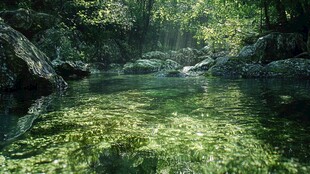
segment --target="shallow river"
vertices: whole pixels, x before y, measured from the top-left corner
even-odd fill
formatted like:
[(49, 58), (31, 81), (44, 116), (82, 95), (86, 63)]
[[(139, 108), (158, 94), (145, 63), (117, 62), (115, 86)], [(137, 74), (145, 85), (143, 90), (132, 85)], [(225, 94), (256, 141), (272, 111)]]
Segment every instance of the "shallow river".
[(310, 173), (310, 81), (277, 80), (229, 79), (207, 78), (158, 78), (151, 76), (114, 76), (102, 74), (93, 76), (79, 81), (69, 82), (70, 88), (64, 93), (42, 97), (37, 100), (27, 96), (21, 97), (23, 93), (13, 96), (14, 100), (8, 99), (7, 95), (1, 96), (0, 129), (1, 133), (0, 160), (0, 173), (135, 173), (271, 173)]

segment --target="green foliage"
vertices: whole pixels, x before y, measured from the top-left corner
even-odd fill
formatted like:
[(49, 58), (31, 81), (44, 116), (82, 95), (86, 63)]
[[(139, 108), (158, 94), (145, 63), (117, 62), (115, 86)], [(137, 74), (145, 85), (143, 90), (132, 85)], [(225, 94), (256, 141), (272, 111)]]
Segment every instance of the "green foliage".
[(32, 5), (33, 5), (31, 1), (32, 0), (22, 0), (24, 1), (20, 1), (18, 4), (18, 8), (31, 9)]
[(35, 39), (35, 44), (53, 60), (55, 59), (68, 60), (80, 60), (87, 61), (87, 57), (85, 52), (89, 49), (84, 42), (81, 42), (79, 38), (80, 34), (79, 31), (76, 30), (67, 26), (63, 23), (62, 23), (57, 26), (51, 29), (46, 30), (44, 33), (38, 35)]
[(90, 1), (80, 0), (73, 0), (74, 4), (79, 10), (77, 13), (78, 17), (79, 17), (81, 22), (86, 25), (96, 26), (105, 29), (112, 25), (115, 32), (119, 30), (128, 30), (132, 27), (133, 23), (132, 24), (133, 20), (130, 15), (128, 11), (128, 7), (124, 5), (121, 1), (116, 1), (110, 0), (106, 1), (94, 0)]
[[(56, 43), (62, 44), (61, 47), (65, 49), (64, 57), (71, 59), (81, 58), (85, 60), (98, 61), (109, 63), (116, 61), (121, 62), (125, 62), (131, 59), (136, 59), (140, 58), (143, 51), (164, 50), (175, 50), (186, 47), (201, 47), (208, 45), (213, 52), (218, 52), (223, 50), (227, 50), (234, 54), (244, 45), (253, 43), (264, 31), (274, 30), (288, 32), (299, 32), (303, 33), (305, 37), (310, 25), (309, 19), (310, 3), (304, 0), (298, 0), (294, 1), (288, 0), (256, 0), (252, 1), (244, 0), (214, 0), (210, 1), (198, 0), (79, 0), (68, 0), (70, 1), (56, 0), (52, 1), (40, 0), (33, 1), (27, 0), (19, 0), (15, 1), (5, 0), (0, 3), (0, 8), (24, 8), (42, 12), (47, 12), (56, 16), (70, 29), (65, 32), (60, 30), (61, 35), (71, 35), (69, 36), (57, 36), (49, 42), (48, 46), (52, 46), (52, 40), (57, 40)], [(117, 46), (122, 58), (116, 59), (109, 53), (114, 50), (106, 46), (112, 40), (117, 40)], [(82, 41), (76, 43), (76, 37)], [(77, 37), (76, 32), (81, 33)], [(48, 51), (49, 54), (54, 51)]]
[(243, 6), (237, 1), (220, 1), (222, 0), (208, 1), (194, 0), (190, 1), (181, 0), (177, 1), (158, 1), (154, 15), (154, 20), (159, 20), (163, 26), (168, 23), (172, 23), (184, 33), (187, 32), (191, 32), (198, 41), (202, 43), (209, 43), (215, 53), (223, 49), (228, 50), (235, 50), (239, 48), (243, 39), (249, 35), (255, 34), (258, 30), (258, 24), (259, 10), (253, 5)]

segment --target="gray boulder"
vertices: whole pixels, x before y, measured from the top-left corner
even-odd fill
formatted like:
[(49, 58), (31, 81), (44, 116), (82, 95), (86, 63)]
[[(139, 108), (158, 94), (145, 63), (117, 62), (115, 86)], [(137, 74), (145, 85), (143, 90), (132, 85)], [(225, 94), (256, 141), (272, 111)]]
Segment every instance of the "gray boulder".
[(194, 66), (188, 67), (189, 68), (185, 67), (183, 68), (183, 72), (187, 74), (189, 76), (196, 76), (203, 75), (205, 73), (216, 63), (215, 60), (207, 56), (204, 56), (204, 60), (198, 63)]
[(44, 13), (39, 13), (32, 10), (24, 9), (19, 9), (17, 10), (5, 10), (0, 12), (0, 17), (2, 17), (7, 24), (11, 26), (15, 29), (21, 32), (28, 37), (30, 37), (39, 32), (47, 29), (51, 28), (56, 25), (58, 21), (54, 16)]
[(254, 45), (246, 45), (248, 46), (243, 47), (238, 56), (239, 57), (246, 58), (250, 58), (250, 61), (252, 60), (251, 58), (257, 56), (255, 54), (256, 49)]
[(198, 63), (189, 70), (190, 71), (208, 71), (210, 67), (211, 68), (215, 63), (215, 60), (207, 56), (205, 56), (203, 61)]
[(165, 60), (153, 59), (140, 59), (132, 63), (127, 63), (125, 64), (123, 69), (125, 74), (145, 74), (157, 72), (161, 71), (165, 71), (174, 70), (180, 68), (180, 65), (176, 62), (172, 60), (168, 59), (164, 61)]
[(257, 78), (264, 77), (265, 75), (265, 67), (259, 64), (245, 64), (242, 68), (242, 77), (246, 77), (246, 78), (248, 77), (253, 78), (251, 77)]
[(248, 63), (244, 62), (242, 59), (238, 58), (229, 58), (223, 60), (225, 61), (220, 61), (210, 68), (208, 73), (213, 76), (236, 77), (241, 77), (246, 78), (250, 77), (259, 78), (265, 77), (270, 78), (293, 78), (310, 79), (310, 59), (293, 58), (271, 62), (265, 66), (260, 65), (262, 64)]
[(51, 89), (64, 89), (67, 85), (63, 78), (57, 75), (52, 67), (50, 62), (47, 56), (38, 49), (23, 35), (4, 23), (0, 23), (0, 86), (0, 90), (32, 89), (42, 89), (46, 90)]
[(291, 58), (289, 59), (281, 60), (272, 62), (267, 65), (266, 66), (266, 76), (269, 77), (291, 78), (302, 78), (309, 79), (310, 77), (310, 60), (308, 59), (295, 58)]
[(265, 75), (265, 69), (262, 65), (253, 63), (248, 63), (241, 59), (237, 57), (221, 57), (217, 59), (216, 60), (215, 66), (211, 67), (209, 72), (208, 73), (214, 76), (234, 77), (246, 77), (244, 78), (254, 77), (256, 78), (261, 77)]
[(184, 48), (177, 51), (170, 51), (169, 54), (169, 59), (173, 60), (179, 63), (183, 66), (192, 66), (198, 63), (203, 60), (200, 56), (201, 56), (201, 54), (198, 50), (190, 48)]
[(237, 57), (243, 58), (245, 61), (250, 62), (266, 64), (270, 63), (270, 62), (287, 58), (290, 58), (295, 56), (306, 51), (306, 45), (303, 39), (302, 35), (295, 33), (272, 33), (263, 37), (259, 38), (255, 44), (250, 46), (247, 46), (242, 49)]
[(80, 61), (68, 61), (54, 60), (52, 63), (53, 66), (56, 72), (60, 75), (66, 79), (77, 79), (85, 77), (91, 74), (91, 72), (87, 65)]
[(145, 53), (142, 55), (142, 59), (154, 59), (165, 60), (170, 58), (170, 55), (166, 53), (159, 51), (153, 51)]
[(211, 48), (208, 46), (204, 46), (203, 48), (198, 51), (202, 52), (200, 53), (204, 55), (208, 55), (212, 54)]
[(232, 77), (241, 77), (243, 74), (243, 68), (246, 64), (246, 62), (241, 59), (237, 57), (222, 57), (217, 59), (215, 65), (211, 67), (208, 71), (208, 75), (209, 74), (213, 76), (217, 76)]

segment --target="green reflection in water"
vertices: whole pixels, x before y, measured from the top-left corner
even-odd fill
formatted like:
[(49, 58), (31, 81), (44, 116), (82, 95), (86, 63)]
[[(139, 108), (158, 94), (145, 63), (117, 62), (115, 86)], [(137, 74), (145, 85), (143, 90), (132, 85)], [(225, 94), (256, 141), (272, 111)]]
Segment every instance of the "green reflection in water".
[(57, 98), (54, 103), (53, 110), (42, 115), (32, 129), (20, 139), (3, 148), (0, 154), (0, 173), (10, 172), (15, 173), (150, 173), (297, 173), (309, 173), (310, 169), (309, 154), (309, 142), (310, 136), (308, 126), (297, 121), (284, 117), (278, 117), (277, 109), (291, 100), (309, 95), (309, 86), (284, 84), (276, 82), (264, 82), (252, 80), (196, 79), (157, 78), (146, 76), (119, 76), (107, 77), (100, 75), (82, 81), (70, 83), (72, 87), (65, 96)]

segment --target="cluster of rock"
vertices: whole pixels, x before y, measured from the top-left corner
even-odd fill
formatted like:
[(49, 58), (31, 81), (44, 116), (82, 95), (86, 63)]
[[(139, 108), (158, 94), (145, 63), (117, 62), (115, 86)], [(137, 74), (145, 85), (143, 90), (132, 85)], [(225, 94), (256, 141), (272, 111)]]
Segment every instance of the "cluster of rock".
[[(243, 48), (237, 56), (224, 56), (228, 54), (224, 52), (212, 54), (207, 47), (200, 50), (186, 48), (179, 51), (165, 53), (157, 51), (147, 53), (143, 55), (143, 59), (137, 61), (133, 63), (126, 64), (124, 68), (126, 74), (139, 74), (159, 72), (159, 76), (179, 77), (203, 75), (204, 74), (215, 76), (234, 77), (241, 77), (248, 78), (253, 77), (258, 78), (262, 77), (301, 78), (310, 78), (310, 59), (307, 59), (307, 55), (303, 58), (297, 57), (308, 51), (307, 50), (307, 46), (303, 39), (302, 35), (295, 33), (272, 33), (263, 37), (259, 38), (255, 44)], [(162, 65), (165, 60), (174, 61), (174, 64), (179, 64), (181, 65), (170, 68), (166, 69)], [(183, 67), (182, 70), (178, 67)]]
[[(310, 78), (310, 58), (301, 53), (307, 52), (307, 45), (302, 36), (295, 33), (272, 33), (257, 40), (255, 44), (244, 47), (237, 56), (228, 57), (226, 52), (213, 53), (207, 46), (200, 50), (188, 48), (184, 48), (180, 50), (166, 52), (154, 51), (143, 54), (142, 58), (133, 62), (127, 63), (122, 68), (118, 65), (112, 67), (118, 72), (123, 72), (126, 74), (141, 74), (154, 73), (160, 77), (177, 77), (194, 76), (206, 74), (214, 76), (237, 77), (275, 77)], [(37, 13), (32, 11), (20, 9), (16, 11), (3, 11), (0, 14), (13, 28), (3, 22), (1, 18), (0, 23), (0, 91), (7, 91), (21, 89), (64, 89), (67, 85), (63, 78), (68, 79), (84, 77), (95, 71), (91, 69), (105, 69), (106, 67), (100, 63), (87, 65), (79, 61), (62, 61), (58, 59), (51, 62), (47, 56), (34, 45), (22, 34), (15, 30), (16, 28), (22, 31), (41, 30), (49, 28), (56, 20), (52, 17), (45, 14)], [(39, 22), (41, 28), (34, 28)], [(302, 54), (303, 58), (295, 57)]]
[(204, 60), (206, 55), (210, 56), (211, 58), (215, 58), (227, 55), (229, 53), (225, 51), (224, 51), (216, 53), (212, 53), (212, 52), (208, 46), (205, 47), (199, 50), (190, 48), (184, 48), (177, 51), (169, 51), (165, 53), (166, 52), (156, 51), (148, 52), (142, 55), (142, 59), (154, 59), (165, 60), (169, 59), (178, 62), (180, 65), (185, 66), (192, 66)]
[[(32, 96), (31, 100), (35, 100), (35, 102), (25, 111), (18, 108), (17, 109), (23, 116), (18, 119), (15, 127), (0, 133), (0, 144), (7, 141), (13, 140), (24, 133), (32, 126), (33, 122), (38, 116), (42, 112), (48, 107), (52, 99), (51, 96), (42, 97), (36, 100), (36, 98), (42, 95), (47, 95), (55, 91), (61, 92), (68, 86), (64, 79), (84, 77), (90, 74), (89, 68), (87, 68), (85, 64), (81, 62), (65, 61), (55, 61), (51, 62), (49, 58), (32, 43), (21, 33), (17, 31), (10, 26), (4, 23), (4, 22), (0, 17), (0, 91), (9, 91), (14, 93), (1, 93), (0, 94), (1, 99), (5, 98), (4, 102), (9, 101), (1, 105), (2, 99), (0, 102), (0, 109), (4, 111), (3, 115), (10, 115), (12, 111), (16, 115), (14, 106), (10, 106), (10, 102), (15, 101), (15, 98), (13, 94), (18, 90), (31, 89), (25, 94), (23, 91), (23, 96), (28, 95)], [(33, 91), (38, 92), (38, 96), (33, 96)], [(21, 23), (19, 27), (26, 27), (25, 24)], [(14, 19), (16, 17), (12, 16), (10, 17)], [(21, 11), (22, 15), (25, 11)]]
[(0, 12), (0, 91), (12, 91), (20, 89), (35, 89), (52, 91), (56, 89), (61, 90), (65, 89), (67, 85), (63, 78), (68, 79), (85, 77), (89, 75), (92, 69), (98, 65), (87, 65), (79, 61), (62, 61), (58, 59), (52, 62), (50, 60), (46, 55), (31, 42), (27, 39), (42, 31), (46, 31), (52, 28), (55, 24), (59, 22), (56, 18), (51, 15), (43, 13), (39, 13), (31, 10), (23, 9), (16, 10), (5, 10)]
[(155, 72), (171, 70), (179, 69), (181, 66), (180, 64), (174, 61), (169, 59), (165, 60), (155, 59), (140, 59), (132, 63), (129, 63), (125, 64), (123, 69), (125, 74), (142, 74), (155, 73)]
[(61, 90), (66, 88), (67, 84), (62, 77), (68, 78), (73, 77), (81, 77), (89, 75), (90, 72), (82, 62), (58, 61), (52, 63), (46, 55), (42, 52), (23, 35), (6, 24), (0, 21), (0, 87), (0, 91), (9, 91), (21, 89), (34, 89), (49, 90), (51, 91), (56, 89)]
[(215, 60), (215, 65), (210, 68), (207, 73), (214, 76), (239, 77), (260, 77), (303, 78), (310, 78), (310, 59), (300, 58), (295, 57), (307, 51), (306, 45), (301, 35), (294, 33), (272, 33), (263, 37), (262, 37), (253, 45), (244, 47), (241, 51), (238, 56), (232, 57), (227, 57), (219, 58)]
[(198, 67), (197, 63), (201, 64), (201, 66), (204, 66), (205, 62), (212, 59), (229, 54), (226, 52), (212, 53), (207, 46), (200, 50), (189, 48), (184, 48), (177, 51), (170, 51), (166, 52), (156, 51), (148, 52), (142, 55), (142, 59), (137, 60), (133, 62), (128, 63), (124, 65), (123, 72), (126, 74), (140, 74), (155, 73), (156, 76), (161, 77), (184, 77), (190, 75), (181, 71), (182, 67), (195, 66), (197, 70), (202, 68)]

